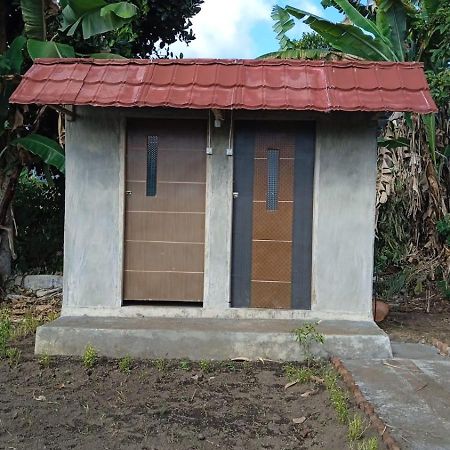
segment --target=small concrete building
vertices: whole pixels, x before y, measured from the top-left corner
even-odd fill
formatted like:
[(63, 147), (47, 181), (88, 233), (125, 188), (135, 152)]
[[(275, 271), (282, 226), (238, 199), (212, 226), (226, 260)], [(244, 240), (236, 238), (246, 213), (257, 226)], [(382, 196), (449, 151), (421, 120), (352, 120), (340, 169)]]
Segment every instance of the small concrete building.
[(238, 356), (293, 360), (301, 357), (301, 349), (292, 337), (292, 329), (314, 320), (327, 339), (323, 351), (349, 357), (365, 356), (386, 357), (392, 355), (389, 339), (372, 321), (372, 289), (378, 118), (390, 111), (434, 112), (435, 108), (420, 64), (410, 63), (296, 61), (288, 60), (126, 60), (44, 59), (35, 61), (11, 99), (14, 103), (56, 105), (72, 112), (66, 115), (66, 196), (63, 317), (37, 330), (36, 353), (81, 354), (89, 342), (103, 355), (160, 358), (224, 359)]

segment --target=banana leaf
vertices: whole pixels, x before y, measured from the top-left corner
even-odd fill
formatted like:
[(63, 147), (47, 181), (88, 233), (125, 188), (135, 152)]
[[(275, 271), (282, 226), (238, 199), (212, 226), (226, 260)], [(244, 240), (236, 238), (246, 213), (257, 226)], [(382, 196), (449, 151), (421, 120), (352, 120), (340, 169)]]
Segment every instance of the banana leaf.
[(404, 61), (406, 49), (404, 46), (407, 32), (407, 25), (406, 20), (407, 16), (407, 12), (402, 0), (376, 0), (377, 6), (376, 22), (378, 27), (391, 44), (393, 50), (396, 56), (396, 61)]
[(53, 41), (41, 41), (33, 39), (29, 39), (27, 43), (27, 47), (29, 55), (33, 60), (37, 58), (66, 58), (75, 57), (75, 52), (73, 47), (69, 45), (65, 44), (57, 43)]
[(366, 34), (359, 28), (355, 26), (341, 23), (335, 24), (324, 19), (320, 19), (310, 16), (304, 22), (320, 35), (333, 47), (345, 53), (365, 59), (377, 61), (384, 60), (392, 60), (392, 54), (390, 50), (381, 40)]
[(43, 159), (46, 163), (55, 167), (61, 172), (65, 173), (65, 158), (64, 151), (60, 145), (55, 141), (49, 138), (35, 133), (33, 133), (27, 136), (18, 138), (11, 141), (9, 145), (21, 147)]
[(46, 27), (45, 12), (48, 7), (48, 0), (21, 0), (20, 3), (24, 25), (25, 33), (27, 37), (40, 40), (46, 40)]

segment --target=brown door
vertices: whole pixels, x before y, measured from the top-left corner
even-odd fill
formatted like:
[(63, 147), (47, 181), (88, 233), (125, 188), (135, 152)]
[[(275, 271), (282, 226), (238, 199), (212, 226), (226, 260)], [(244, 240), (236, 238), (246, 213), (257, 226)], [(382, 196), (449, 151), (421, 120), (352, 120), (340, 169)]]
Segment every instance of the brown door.
[(205, 195), (206, 162), (205, 157), (205, 125), (202, 121), (182, 120), (146, 120), (129, 120), (127, 127), (125, 232), (124, 267), (124, 300), (188, 301), (201, 302), (203, 298)]
[(314, 161), (314, 123), (303, 122), (290, 125), (282, 124), (244, 124), (237, 127), (234, 154), (233, 258), (232, 263), (232, 303), (234, 307), (310, 309), (312, 204)]

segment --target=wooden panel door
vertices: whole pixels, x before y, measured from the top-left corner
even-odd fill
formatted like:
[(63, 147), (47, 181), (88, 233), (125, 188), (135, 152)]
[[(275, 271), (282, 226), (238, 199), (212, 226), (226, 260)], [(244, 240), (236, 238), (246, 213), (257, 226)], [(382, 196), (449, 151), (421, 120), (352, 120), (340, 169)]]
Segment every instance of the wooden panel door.
[(232, 304), (236, 307), (310, 309), (312, 202), (314, 159), (314, 123), (290, 124), (270, 125), (265, 124), (243, 125), (237, 128), (235, 143), (233, 230), (232, 290)]
[(206, 160), (205, 155), (205, 125), (202, 121), (184, 120), (146, 120), (129, 120), (127, 127), (125, 228), (124, 271), (124, 300), (175, 301), (202, 302), (203, 298), (204, 244)]

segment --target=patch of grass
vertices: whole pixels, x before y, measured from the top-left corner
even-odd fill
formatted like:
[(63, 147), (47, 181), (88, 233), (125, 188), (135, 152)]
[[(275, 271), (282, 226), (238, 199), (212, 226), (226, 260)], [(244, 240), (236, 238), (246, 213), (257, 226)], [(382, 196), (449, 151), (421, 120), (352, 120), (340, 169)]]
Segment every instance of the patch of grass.
[(378, 450), (379, 447), (377, 438), (376, 437), (372, 437), (362, 441), (357, 444), (357, 450)]
[(11, 337), (13, 329), (12, 327), (12, 323), (10, 319), (9, 311), (6, 309), (0, 309), (0, 358), (6, 357), (7, 347), (9, 341)]
[(166, 372), (168, 368), (169, 363), (168, 362), (166, 359), (161, 358), (156, 360), (153, 363), (155, 367), (159, 372)]
[(202, 372), (205, 373), (209, 373), (213, 371), (213, 366), (212, 361), (208, 360), (202, 360), (199, 362), (199, 366)]
[(184, 360), (180, 361), (180, 369), (186, 371), (192, 370), (191, 369), (191, 364), (189, 360)]
[(43, 353), (45, 354), (40, 355), (38, 359), (39, 364), (42, 368), (46, 368), (50, 367), (51, 363), (52, 362), (51, 357), (48, 353)]
[(331, 403), (335, 410), (337, 414), (338, 418), (341, 423), (347, 423), (349, 416), (348, 397), (346, 392), (338, 386), (338, 377), (336, 373), (333, 369), (329, 369), (324, 375), (324, 383), (329, 393)]
[(55, 320), (59, 318), (60, 317), (60, 313), (55, 311), (51, 311), (44, 320), (46, 321), (44, 322), (50, 322)]
[(313, 376), (316, 375), (314, 370), (309, 367), (296, 367), (291, 364), (287, 364), (284, 368), (286, 378), (290, 381), (297, 381), (301, 383), (305, 383), (310, 382)]
[(41, 324), (39, 320), (32, 315), (33, 314), (28, 313), (24, 317), (19, 323), (15, 329), (13, 334), (15, 338), (23, 338), (36, 332), (37, 327)]
[(126, 355), (126, 356), (120, 359), (118, 364), (120, 372), (128, 374), (131, 373), (132, 367), (132, 358), (128, 355)]
[(98, 357), (97, 351), (95, 349), (91, 344), (88, 344), (85, 349), (83, 356), (83, 365), (87, 368), (93, 368), (97, 361)]
[(6, 349), (6, 356), (8, 360), (9, 366), (14, 367), (18, 365), (20, 360), (21, 355), (21, 351), (15, 347), (11, 347)]
[(356, 414), (348, 422), (348, 430), (347, 434), (349, 441), (353, 442), (361, 439), (363, 435), (366, 428), (365, 426), (365, 422), (361, 416), (362, 415)]

